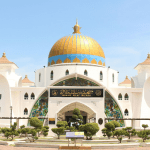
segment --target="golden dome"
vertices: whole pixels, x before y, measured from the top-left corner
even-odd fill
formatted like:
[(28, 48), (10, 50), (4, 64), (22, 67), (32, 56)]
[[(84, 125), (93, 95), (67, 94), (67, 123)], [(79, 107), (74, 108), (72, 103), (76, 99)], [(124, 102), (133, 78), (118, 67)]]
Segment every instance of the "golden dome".
[(80, 30), (81, 28), (76, 21), (76, 25), (73, 27), (74, 31), (72, 35), (67, 36), (63, 37), (56, 42), (51, 49), (51, 50), (49, 54), (49, 61), (48, 65), (50, 65), (58, 63), (90, 63), (102, 65), (105, 65), (105, 56), (103, 50), (99, 44), (93, 39), (87, 36), (80, 34)]

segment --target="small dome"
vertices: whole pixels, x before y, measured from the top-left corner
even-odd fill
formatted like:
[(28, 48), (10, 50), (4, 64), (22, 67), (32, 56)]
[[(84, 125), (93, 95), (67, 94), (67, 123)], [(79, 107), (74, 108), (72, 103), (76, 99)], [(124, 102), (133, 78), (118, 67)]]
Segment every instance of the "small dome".
[(58, 40), (53, 46), (49, 54), (48, 61), (48, 66), (50, 65), (62, 63), (88, 63), (97, 64), (105, 66), (105, 56), (103, 51), (100, 45), (93, 39), (87, 36), (80, 34), (80, 27), (77, 22), (76, 25), (73, 27), (74, 31), (72, 35), (66, 36)]

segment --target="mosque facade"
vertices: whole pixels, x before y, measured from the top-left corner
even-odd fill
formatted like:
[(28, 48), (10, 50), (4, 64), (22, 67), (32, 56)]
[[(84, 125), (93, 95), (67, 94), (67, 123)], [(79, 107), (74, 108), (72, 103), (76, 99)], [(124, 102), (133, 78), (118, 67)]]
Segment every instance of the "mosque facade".
[[(105, 118), (114, 118), (118, 119), (125, 118), (150, 118), (150, 102), (149, 98), (150, 82), (150, 53), (144, 62), (138, 64), (135, 68), (138, 74), (130, 79), (126, 76), (125, 80), (121, 83), (118, 83), (118, 78), (119, 72), (109, 67), (105, 67), (105, 55), (103, 50), (99, 44), (93, 38), (80, 34), (80, 27), (78, 23), (73, 27), (74, 31), (71, 35), (63, 37), (56, 42), (51, 49), (48, 56), (48, 66), (35, 71), (35, 83), (30, 81), (26, 75), (24, 79), (16, 74), (15, 71), (18, 67), (15, 63), (8, 60), (4, 52), (0, 60), (0, 117), (19, 117), (23, 118), (30, 117), (45, 117), (49, 119), (43, 119), (41, 120), (51, 128), (55, 127), (58, 120), (66, 120), (71, 125), (70, 119), (74, 108), (79, 108), (83, 117), (84, 123), (91, 122), (95, 122), (99, 124), (100, 129), (104, 128)], [(134, 128), (141, 128), (142, 124), (148, 124), (150, 127), (150, 120), (118, 120), (121, 127), (127, 126), (131, 126)], [(0, 119), (0, 127), (10, 127), (10, 119)], [(29, 124), (28, 119), (20, 119), (18, 124), (28, 126)], [(53, 135), (50, 129), (49, 134), (49, 135)], [(101, 135), (101, 130), (96, 134)], [(13, 123), (17, 120), (13, 119)]]

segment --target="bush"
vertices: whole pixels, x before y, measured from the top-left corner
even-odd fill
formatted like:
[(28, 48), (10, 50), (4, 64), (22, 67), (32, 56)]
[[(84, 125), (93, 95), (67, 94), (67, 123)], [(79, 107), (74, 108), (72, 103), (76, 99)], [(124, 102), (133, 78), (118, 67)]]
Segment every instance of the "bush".
[(113, 123), (109, 122), (105, 124), (106, 131), (105, 131), (108, 138), (109, 140), (110, 138), (113, 134), (113, 132), (115, 129), (115, 125)]
[(42, 130), (43, 131), (43, 135), (46, 136), (48, 135), (49, 127), (50, 126), (44, 126)]
[(57, 133), (58, 139), (60, 139), (60, 135), (64, 133), (65, 128), (63, 127), (59, 127), (61, 128), (53, 128), (51, 129), (53, 133), (54, 132), (56, 135)]
[(31, 126), (35, 127), (35, 129), (38, 133), (38, 137), (39, 135), (40, 130), (41, 131), (43, 126), (43, 122), (41, 121), (36, 117), (32, 117), (29, 121)]
[(135, 136), (136, 134), (136, 130), (134, 129), (131, 128), (133, 127), (127, 127), (123, 129), (125, 131), (125, 135), (128, 136), (129, 140), (131, 136)]
[(113, 134), (116, 136), (117, 136), (117, 138), (121, 144), (122, 138), (122, 136), (125, 135), (125, 130), (115, 130)]
[(94, 135), (99, 131), (99, 127), (97, 123), (88, 123), (84, 125), (80, 125), (79, 128), (80, 131), (84, 131), (84, 135), (85, 135), (87, 140), (91, 140), (93, 135)]
[(143, 130), (145, 131), (141, 131), (137, 132), (138, 137), (142, 138), (143, 140), (144, 143), (146, 139), (149, 139), (148, 134), (149, 136), (150, 132), (149, 130)]
[(62, 127), (66, 128), (67, 124), (68, 125), (67, 121), (58, 121), (56, 125), (58, 127)]
[(80, 110), (77, 108), (76, 107), (73, 111), (73, 115), (71, 121), (72, 123), (73, 121), (73, 125), (78, 131), (79, 128), (79, 124), (80, 126), (83, 122), (83, 117), (80, 113)]
[(144, 129), (144, 130), (149, 126), (146, 124), (142, 124), (142, 126)]

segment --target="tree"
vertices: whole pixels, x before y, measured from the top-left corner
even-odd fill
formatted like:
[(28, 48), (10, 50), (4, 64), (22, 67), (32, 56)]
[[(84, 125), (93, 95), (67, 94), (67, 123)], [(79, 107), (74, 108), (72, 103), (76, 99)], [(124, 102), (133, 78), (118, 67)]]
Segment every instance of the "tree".
[(13, 126), (12, 124), (11, 127), (9, 130), (5, 128), (6, 129), (5, 132), (5, 137), (7, 137), (7, 140), (10, 136), (11, 140), (13, 140), (14, 136), (18, 136), (19, 135), (17, 131), (16, 130), (17, 123), (15, 121)]
[(37, 141), (38, 137), (36, 136), (37, 132), (35, 129), (31, 129), (27, 132), (33, 136), (31, 137), (27, 137), (30, 142), (35, 142), (36, 139)]
[(79, 124), (80, 126), (83, 122), (83, 117), (80, 113), (80, 110), (77, 108), (76, 107), (73, 111), (73, 115), (71, 119), (71, 122), (73, 122), (72, 126), (73, 125), (77, 130), (79, 128)]
[(114, 128), (112, 128), (112, 133), (114, 138), (113, 130), (114, 132), (115, 130), (115, 128), (120, 127), (120, 123), (114, 120), (109, 122), (110, 124), (111, 122), (114, 126)]
[(6, 136), (4, 137), (7, 137), (8, 140), (9, 134), (7, 134), (5, 135), (6, 132), (10, 132), (10, 128), (4, 127), (5, 128), (1, 128), (2, 133)]
[(48, 135), (49, 127), (50, 126), (44, 126), (42, 130), (43, 131), (43, 135), (46, 136)]
[(56, 135), (57, 133), (58, 139), (60, 139), (60, 135), (64, 133), (65, 128), (64, 127), (61, 127), (57, 128), (53, 128), (51, 129)]
[(146, 124), (142, 124), (142, 126), (144, 129), (144, 130), (149, 126)]
[(43, 122), (38, 119), (37, 117), (32, 117), (29, 121), (31, 126), (33, 126), (38, 133), (38, 137), (39, 135), (40, 130), (41, 131), (43, 126)]
[(114, 133), (115, 136), (117, 136), (117, 138), (121, 144), (122, 138), (122, 136), (125, 135), (125, 130), (118, 129), (120, 130), (115, 130)]
[(108, 138), (109, 140), (110, 138), (113, 134), (112, 131), (116, 130), (115, 129), (115, 125), (113, 123), (109, 122), (105, 124), (106, 131), (105, 131)]
[(99, 127), (97, 123), (87, 123), (84, 125), (80, 125), (79, 128), (80, 131), (84, 131), (84, 135), (85, 135), (87, 140), (92, 140), (92, 136), (96, 134), (99, 130)]
[(135, 136), (136, 134), (136, 130), (134, 129), (131, 128), (133, 127), (127, 127), (122, 130), (126, 131), (125, 134), (127, 136), (128, 136), (129, 140), (131, 136)]
[(59, 140), (61, 134), (63, 134), (68, 124), (66, 121), (58, 121), (56, 125), (58, 128), (53, 128), (51, 129), (53, 133), (54, 132), (56, 134), (57, 134)]
[(148, 134), (149, 136), (150, 132), (149, 130), (143, 130), (145, 131), (141, 131), (137, 132), (138, 137), (142, 138), (143, 140), (144, 143), (146, 139), (149, 139)]

